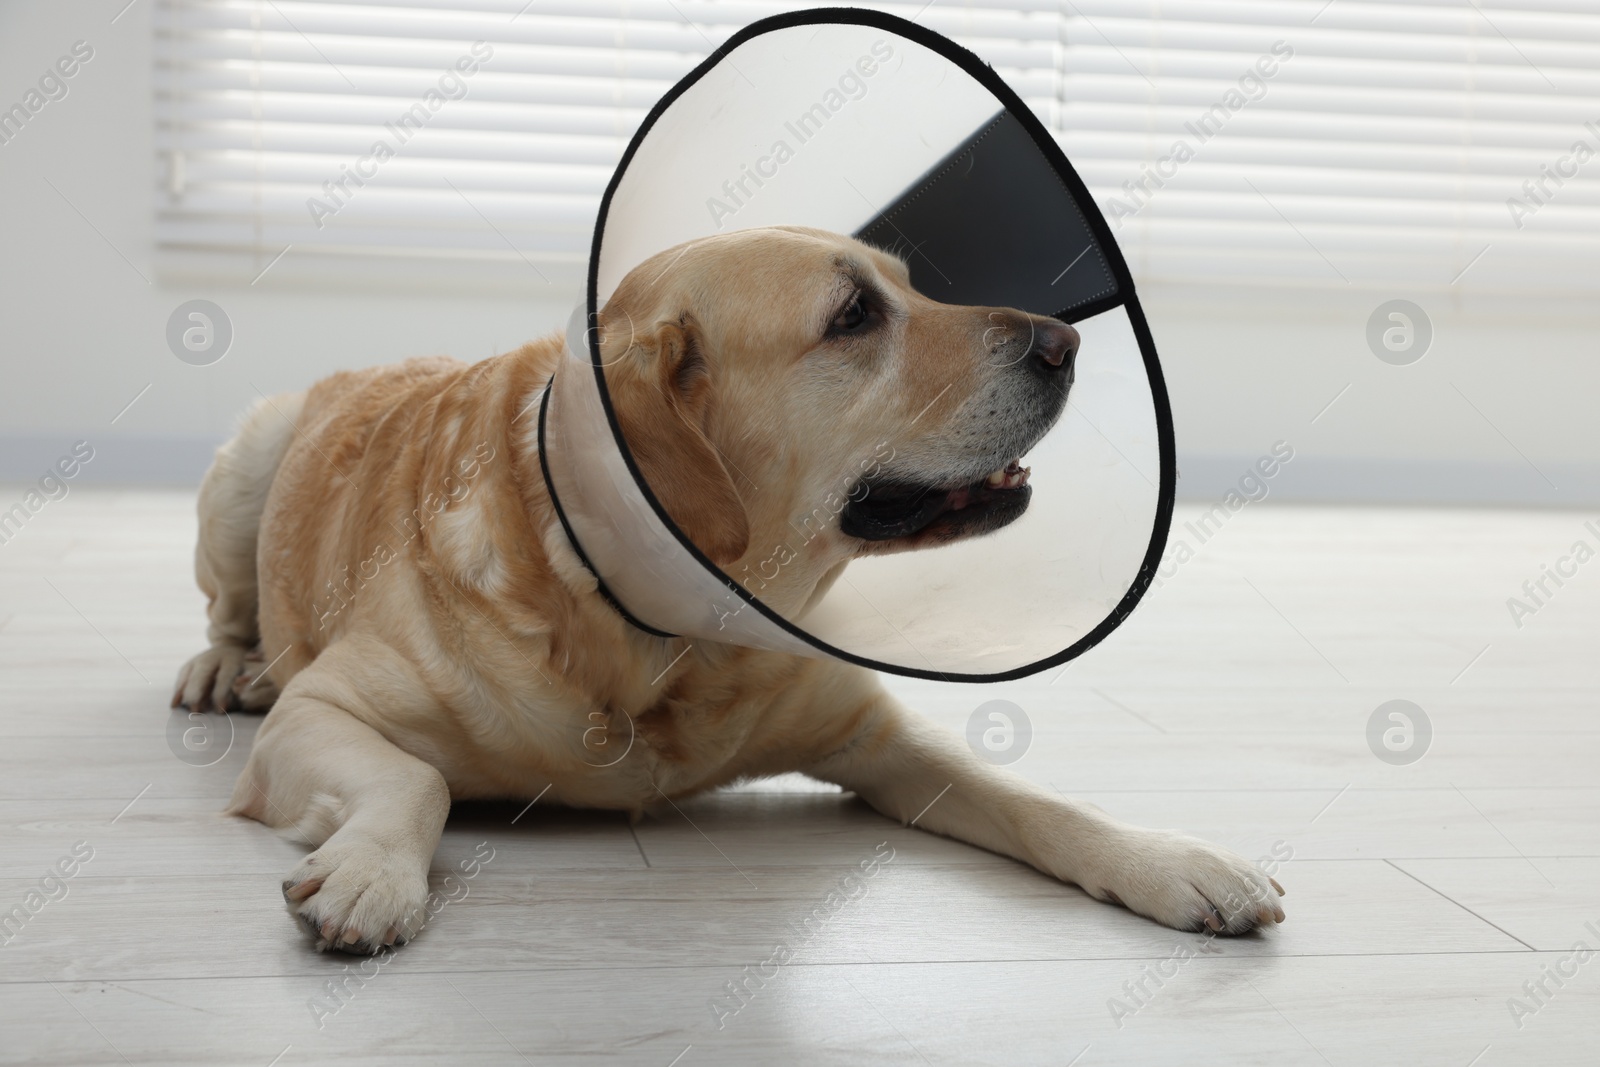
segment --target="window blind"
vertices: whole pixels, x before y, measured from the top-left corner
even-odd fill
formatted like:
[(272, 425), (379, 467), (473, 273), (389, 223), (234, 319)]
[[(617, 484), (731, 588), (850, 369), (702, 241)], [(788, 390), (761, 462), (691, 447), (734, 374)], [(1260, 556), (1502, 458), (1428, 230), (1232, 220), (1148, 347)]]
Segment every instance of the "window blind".
[[(951, 36), (990, 62), (1057, 136), (1097, 198), (1140, 280), (1593, 292), (1600, 278), (1600, 9), (1590, 0), (1491, 5), (1474, 0), (1398, 3), (1309, 0), (937, 0), (870, 4)], [(658, 97), (731, 34), (759, 17), (812, 4), (748, 0), (163, 0), (156, 15), (157, 239), (162, 248), (253, 275), (335, 262), (357, 273), (402, 264), (442, 277), (455, 262), (569, 290), (583, 266), (599, 196), (631, 134)]]

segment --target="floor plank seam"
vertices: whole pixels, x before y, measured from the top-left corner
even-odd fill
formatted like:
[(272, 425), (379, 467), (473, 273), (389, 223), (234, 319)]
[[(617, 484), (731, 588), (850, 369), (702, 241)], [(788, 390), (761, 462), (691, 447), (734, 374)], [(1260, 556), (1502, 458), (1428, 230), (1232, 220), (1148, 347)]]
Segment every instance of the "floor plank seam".
[[(1170, 947), (1148, 956), (1111, 956), (905, 960), (885, 959), (816, 961), (790, 960), (784, 968), (889, 967), (979, 967), (1014, 965), (1095, 964), (1103, 963), (1134, 964), (1170, 958)], [(1285, 960), (1373, 960), (1399, 958), (1492, 957), (1565, 956), (1572, 950), (1459, 949), (1394, 952), (1310, 953), (1250, 953), (1197, 956), (1188, 962), (1218, 965), (1256, 961), (1266, 963)], [(315, 972), (238, 975), (191, 974), (148, 977), (108, 976), (103, 977), (0, 979), (0, 987), (47, 986), (54, 984), (109, 984), (139, 982), (192, 982), (308, 980), (319, 981), (341, 970), (345, 963), (353, 965), (366, 957), (340, 956), (338, 968)], [(433, 975), (505, 977), (519, 975), (653, 971), (716, 971), (743, 966), (748, 959), (697, 964), (640, 964), (631, 962), (608, 965), (565, 965), (535, 969), (524, 967), (504, 970), (479, 968), (471, 970), (435, 969), (391, 972), (420, 978)]]

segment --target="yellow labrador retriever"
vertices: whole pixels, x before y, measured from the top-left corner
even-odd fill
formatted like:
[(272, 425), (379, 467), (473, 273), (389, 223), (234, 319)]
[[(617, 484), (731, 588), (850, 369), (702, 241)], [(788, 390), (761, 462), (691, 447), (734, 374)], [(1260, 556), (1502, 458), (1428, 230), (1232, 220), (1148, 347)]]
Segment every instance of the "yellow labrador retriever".
[[(209, 600), (209, 647), (181, 670), (173, 703), (193, 709), (269, 706), (229, 810), (305, 837), (316, 848), (282, 883), (289, 907), (321, 947), (369, 953), (414, 935), (425, 911), (427, 873), (453, 798), (525, 798), (633, 812), (747, 777), (799, 771), (854, 791), (886, 816), (1020, 859), (1093, 895), (1180, 929), (1240, 932), (1283, 918), (1277, 884), (1240, 856), (1188, 836), (1133, 827), (990, 765), (895, 701), (870, 671), (838, 662), (648, 635), (617, 614), (569, 544), (547, 493), (537, 451), (537, 400), (563, 355), (558, 336), (470, 366), (439, 358), (332, 376), (304, 392), (257, 403), (218, 455), (200, 490), (196, 579)], [(980, 534), (1012, 519), (1026, 506), (1026, 474), (1014, 463), (1062, 413), (1078, 338), (1071, 326), (1013, 310), (941, 305), (912, 290), (904, 263), (858, 242), (819, 230), (743, 230), (665, 252), (630, 274), (601, 313), (602, 349), (618, 415), (647, 477), (673, 518), (730, 573), (782, 539), (790, 520), (886, 438), (900, 442), (886, 479), (807, 548), (762, 595), (793, 608), (853, 557)], [(596, 758), (596, 726), (633, 746), (610, 766)]]

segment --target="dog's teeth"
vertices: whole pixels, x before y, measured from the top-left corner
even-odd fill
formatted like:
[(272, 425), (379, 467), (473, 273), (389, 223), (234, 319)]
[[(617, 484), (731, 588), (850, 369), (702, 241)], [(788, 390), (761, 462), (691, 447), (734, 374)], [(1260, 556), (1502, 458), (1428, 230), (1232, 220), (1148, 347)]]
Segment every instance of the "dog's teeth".
[(1026, 485), (1031, 468), (1023, 468), (1013, 460), (1007, 467), (993, 472), (986, 477), (983, 484), (989, 488), (1000, 489), (1012, 489)]

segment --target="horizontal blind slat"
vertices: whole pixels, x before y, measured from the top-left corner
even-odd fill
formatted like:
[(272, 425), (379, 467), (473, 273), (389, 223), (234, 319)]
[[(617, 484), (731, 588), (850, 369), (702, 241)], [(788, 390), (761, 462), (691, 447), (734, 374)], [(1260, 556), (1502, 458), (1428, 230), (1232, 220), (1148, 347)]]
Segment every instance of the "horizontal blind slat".
[[(1600, 153), (1600, 19), (1592, 0), (1541, 0), (1516, 6), (1436, 0), (1394, 3), (1306, 0), (911, 0), (864, 5), (911, 17), (979, 52), (1040, 116), (1068, 151), (1140, 278), (1306, 284), (1361, 282), (1446, 284), (1485, 246), (1494, 250), (1472, 269), (1467, 285), (1578, 288), (1600, 286), (1600, 160), (1554, 182), (1550, 167), (1568, 167), (1580, 139)], [(530, 262), (571, 265), (583, 259), (600, 193), (636, 125), (666, 90), (737, 29), (762, 16), (809, 6), (804, 0), (409, 0), (161, 0), (156, 19), (156, 235), (165, 248), (269, 258), (288, 244), (323, 257), (474, 259), (525, 272)], [(458, 99), (448, 100), (320, 227), (308, 206), (366, 155), (480, 39), (494, 47)], [(1170, 157), (1181, 142), (1193, 156), (1174, 165)]]

